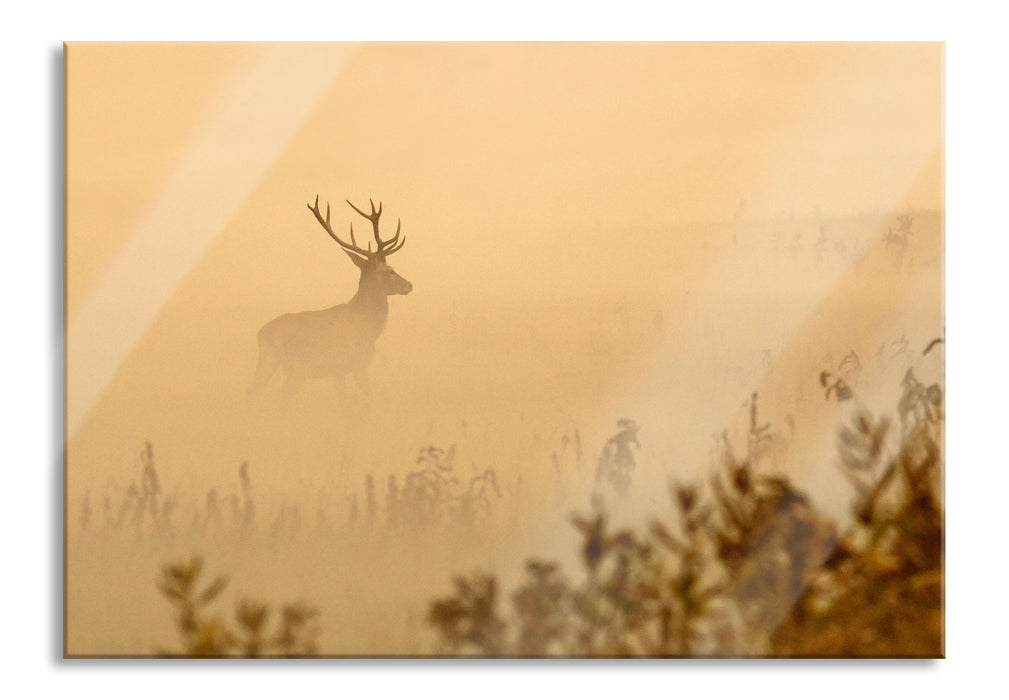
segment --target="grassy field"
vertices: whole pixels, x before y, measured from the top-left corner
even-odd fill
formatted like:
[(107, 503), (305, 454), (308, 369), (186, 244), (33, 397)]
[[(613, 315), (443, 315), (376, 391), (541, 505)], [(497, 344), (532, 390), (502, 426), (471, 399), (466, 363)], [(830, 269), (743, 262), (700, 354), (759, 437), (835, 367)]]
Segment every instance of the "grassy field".
[[(637, 528), (671, 507), (669, 483), (705, 482), (720, 465), (721, 433), (745, 454), (756, 400), (767, 449), (750, 463), (755, 474), (783, 473), (816, 502), (818, 514), (844, 530), (851, 521), (851, 487), (839, 463), (836, 434), (857, 409), (893, 417), (908, 367), (927, 385), (943, 382), (942, 351), (921, 352), (943, 332), (942, 216), (915, 211), (906, 247), (886, 238), (900, 226), (894, 215), (866, 215), (837, 219), (787, 218), (649, 232), (650, 247), (601, 256), (575, 247), (565, 268), (533, 260), (506, 288), (477, 287), (465, 295), (415, 276), (416, 293), (395, 301), (372, 368), (372, 394), (366, 399), (351, 382), (342, 394), (329, 383), (308, 384), (291, 402), (281, 403), (277, 386), (257, 403), (245, 398), (255, 362), (254, 331), (282, 309), (262, 291), (221, 310), (190, 289), (168, 307), (69, 443), (67, 470), (67, 652), (72, 655), (148, 655), (181, 650), (171, 606), (157, 586), (163, 564), (201, 554), (209, 582), (218, 572), (231, 578), (213, 606), (227, 620), (243, 597), (278, 604), (301, 599), (319, 610), (315, 652), (326, 655), (419, 655), (443, 651), (441, 632), (427, 622), (431, 601), (451, 593), (451, 576), (479, 570), (496, 572), (499, 590), (512, 591), (524, 581), (523, 565), (533, 555), (556, 561), (565, 572), (580, 569), (583, 532), (571, 526), (571, 512), (589, 513), (594, 493), (602, 497), (611, 526)], [(597, 473), (623, 418), (638, 426), (629, 487), (622, 495)], [(826, 399), (821, 371), (853, 388), (856, 403)], [(760, 645), (732, 647), (732, 653), (767, 653)], [(589, 242), (613, 232), (587, 232)]]

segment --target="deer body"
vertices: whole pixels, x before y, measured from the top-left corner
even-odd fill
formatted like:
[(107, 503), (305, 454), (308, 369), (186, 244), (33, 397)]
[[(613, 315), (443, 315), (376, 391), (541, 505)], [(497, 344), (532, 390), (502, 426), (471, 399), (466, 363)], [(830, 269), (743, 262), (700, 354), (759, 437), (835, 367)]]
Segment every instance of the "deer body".
[(399, 226), (393, 239), (382, 241), (378, 233), (378, 219), (381, 214), (381, 205), (369, 215), (351, 205), (359, 213), (372, 221), (378, 250), (372, 253), (370, 243), (366, 250), (357, 246), (351, 226), (351, 243), (346, 243), (334, 234), (329, 225), (329, 207), (324, 220), (319, 210), (317, 197), (315, 206), (308, 205), (319, 222), (360, 270), (360, 279), (357, 293), (349, 302), (328, 308), (281, 315), (263, 326), (258, 335), (259, 357), (254, 384), (249, 394), (257, 394), (279, 369), (286, 376), (285, 393), (292, 394), (305, 380), (330, 377), (341, 383), (346, 375), (352, 375), (363, 391), (367, 389), (367, 369), (374, 355), (375, 345), (385, 326), (388, 314), (388, 295), (407, 294), (412, 290), (412, 284), (397, 274), (386, 262), (386, 257), (400, 248), (405, 240), (400, 240)]

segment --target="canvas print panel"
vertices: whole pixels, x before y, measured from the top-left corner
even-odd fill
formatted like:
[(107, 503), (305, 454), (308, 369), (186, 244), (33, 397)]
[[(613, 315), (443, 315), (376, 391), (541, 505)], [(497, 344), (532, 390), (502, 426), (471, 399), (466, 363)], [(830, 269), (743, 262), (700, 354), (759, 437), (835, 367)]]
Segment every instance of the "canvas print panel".
[(70, 44), (66, 45), (66, 404), (64, 653), (68, 656), (938, 657), (944, 654), (944, 356), (943, 45), (926, 43), (764, 44)]

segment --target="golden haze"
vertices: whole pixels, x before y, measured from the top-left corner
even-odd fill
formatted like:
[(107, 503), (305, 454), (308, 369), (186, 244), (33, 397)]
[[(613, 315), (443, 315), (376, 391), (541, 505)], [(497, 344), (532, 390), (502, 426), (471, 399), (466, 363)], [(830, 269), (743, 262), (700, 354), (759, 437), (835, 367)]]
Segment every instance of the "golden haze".
[[(238, 465), (247, 460), (263, 518), (285, 503), (302, 503), (307, 521), (322, 504), (344, 517), (366, 476), (406, 475), (423, 445), (458, 446), (458, 463), (474, 470), (495, 469), (507, 498), (521, 494), (535, 519), (497, 549), (432, 550), (372, 559), (365, 549), (321, 556), (307, 545), (278, 552), (217, 551), (215, 561), (267, 597), (303, 594), (327, 610), (321, 649), (327, 653), (430, 653), (418, 619), (453, 571), (479, 564), (504, 569), (531, 551), (570, 552), (569, 510), (587, 504), (591, 473), (565, 476), (565, 501), (546, 499), (557, 479), (550, 457), (578, 429), (590, 465), (621, 417), (641, 424), (640, 494), (629, 513), (662, 507), (667, 479), (701, 473), (713, 434), (740, 421), (750, 392), (760, 389), (766, 418), (779, 426), (792, 413), (799, 447), (817, 460), (794, 460), (796, 477), (828, 494), (841, 481), (829, 467), (837, 415), (824, 403), (815, 375), (854, 348), (865, 363), (901, 337), (914, 349), (943, 334), (943, 50), (940, 44), (496, 44), (228, 45), (74, 43), (67, 46), (67, 495), (71, 521), (85, 496), (98, 511), (103, 495), (126, 491), (145, 441), (152, 442), (164, 489), (193, 495), (234, 490)], [(371, 397), (313, 382), (283, 405), (278, 384), (249, 402), (259, 327), (280, 314), (332, 306), (352, 298), (359, 273), (305, 208), (316, 196), (331, 202), (334, 231), (367, 235), (367, 224), (343, 202), (384, 204), (383, 235), (401, 218), (407, 242), (391, 261), (414, 289), (394, 298), (370, 371)], [(99, 548), (71, 533), (68, 545), (68, 649), (71, 653), (144, 654), (172, 641), (152, 580), (162, 558)], [(915, 212), (910, 264), (895, 269), (883, 236), (904, 212)], [(136, 630), (101, 622), (111, 600), (137, 617)], [(900, 374), (880, 380), (880, 406), (889, 405)], [(181, 541), (168, 548), (173, 557), (189, 554)]]

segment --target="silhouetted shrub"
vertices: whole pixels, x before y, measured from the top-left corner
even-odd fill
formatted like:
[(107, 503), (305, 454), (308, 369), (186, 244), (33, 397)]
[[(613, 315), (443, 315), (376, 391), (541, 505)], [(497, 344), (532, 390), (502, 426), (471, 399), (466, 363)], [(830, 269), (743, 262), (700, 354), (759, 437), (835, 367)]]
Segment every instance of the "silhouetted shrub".
[(211, 657), (240, 656), (248, 657), (271, 656), (295, 657), (312, 655), (316, 652), (315, 639), (318, 630), (314, 623), (319, 611), (299, 602), (281, 605), (280, 619), (273, 634), (267, 633), (267, 622), (270, 616), (270, 606), (265, 603), (243, 599), (236, 605), (235, 616), (237, 630), (226, 622), (222, 616), (208, 614), (207, 607), (227, 588), (228, 578), (220, 575), (200, 592), (198, 582), (203, 566), (202, 558), (195, 556), (189, 560), (163, 566), (159, 588), (176, 610), (175, 624), (183, 646), (182, 653), (164, 652), (164, 656)]
[[(527, 580), (510, 596), (514, 613), (508, 620), (499, 614), (496, 577), (486, 573), (455, 579), (456, 594), (432, 602), (427, 622), (437, 630), (444, 653), (527, 656), (715, 656), (725, 655), (934, 657), (943, 655), (943, 508), (941, 496), (943, 393), (940, 385), (923, 386), (908, 369), (897, 409), (901, 426), (895, 454), (886, 451), (890, 422), (861, 411), (838, 434), (840, 466), (853, 484), (852, 523), (842, 534), (785, 475), (760, 473), (761, 451), (771, 427), (757, 421), (757, 396), (753, 394), (746, 456), (737, 459), (726, 434), (722, 435), (719, 463), (707, 493), (694, 483), (671, 486), (672, 519), (650, 521), (645, 532), (612, 531), (600, 499), (591, 514), (572, 516), (581, 537), (580, 556), (583, 572), (580, 583), (570, 584), (557, 563), (530, 558), (526, 566)], [(828, 399), (857, 399), (849, 385), (820, 375)]]

